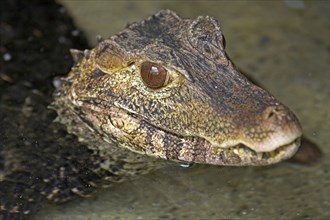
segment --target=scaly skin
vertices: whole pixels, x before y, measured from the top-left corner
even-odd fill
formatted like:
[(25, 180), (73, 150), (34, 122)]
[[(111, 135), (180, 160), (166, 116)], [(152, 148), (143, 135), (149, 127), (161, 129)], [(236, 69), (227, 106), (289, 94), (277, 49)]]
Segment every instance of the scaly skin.
[[(298, 148), (301, 135), (301, 128), (294, 114), (268, 93), (250, 82), (238, 71), (225, 53), (224, 39), (218, 24), (212, 17), (199, 17), (195, 20), (182, 19), (170, 11), (161, 11), (142, 22), (131, 25), (122, 32), (105, 40), (101, 40), (98, 46), (92, 50), (83, 52), (72, 50), (73, 56), (77, 62), (67, 77), (62, 79), (54, 94), (54, 100), (51, 106), (58, 114), (58, 121), (64, 124), (69, 132), (75, 134), (81, 143), (72, 135), (68, 135), (59, 123), (50, 123), (53, 112), (47, 108), (43, 97), (32, 91), (27, 97), (24, 103), (26, 111), (9, 114), (10, 118), (17, 117), (20, 127), (14, 123), (12, 127), (21, 129), (16, 132), (33, 135), (27, 140), (35, 140), (36, 144), (11, 142), (1, 147), (0, 155), (2, 162), (0, 173), (0, 219), (26, 219), (35, 214), (44, 201), (64, 202), (76, 196), (88, 196), (99, 187), (121, 181), (132, 175), (142, 174), (158, 167), (166, 165), (166, 161), (176, 161), (188, 163), (201, 163), (238, 166), (247, 165), (266, 165), (278, 162), (292, 156)], [(167, 74), (147, 74), (141, 70), (145, 67), (157, 67), (155, 72)], [(19, 86), (18, 92), (28, 93)], [(167, 76), (159, 80), (160, 75)], [(34, 132), (28, 132), (30, 127)]]
[[(100, 42), (95, 49), (86, 52), (72, 51), (78, 62), (63, 81), (55, 94), (54, 108), (58, 111), (60, 121), (67, 126), (69, 131), (75, 134), (92, 149), (97, 150), (103, 155), (114, 155), (113, 151), (135, 158), (135, 153), (168, 160), (221, 165), (268, 165), (291, 157), (299, 146), (302, 132), (299, 122), (292, 112), (267, 92), (248, 81), (236, 68), (226, 54), (224, 46), (224, 39), (217, 21), (210, 17), (199, 17), (195, 20), (183, 19), (168, 10), (163, 10), (139, 23), (132, 24), (122, 32)], [(152, 88), (145, 83), (141, 76), (141, 67), (143, 62), (152, 62), (166, 70), (168, 79), (165, 85), (158, 88)]]

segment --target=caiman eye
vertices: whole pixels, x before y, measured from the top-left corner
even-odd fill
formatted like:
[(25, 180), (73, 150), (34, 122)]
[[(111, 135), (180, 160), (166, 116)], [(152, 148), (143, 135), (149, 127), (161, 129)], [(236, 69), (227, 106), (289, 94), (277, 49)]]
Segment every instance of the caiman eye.
[(144, 84), (148, 87), (155, 89), (160, 88), (164, 86), (168, 83), (168, 74), (166, 70), (166, 69), (159, 64), (150, 62), (143, 62), (141, 65), (141, 70), (140, 68), (141, 76), (142, 80)]

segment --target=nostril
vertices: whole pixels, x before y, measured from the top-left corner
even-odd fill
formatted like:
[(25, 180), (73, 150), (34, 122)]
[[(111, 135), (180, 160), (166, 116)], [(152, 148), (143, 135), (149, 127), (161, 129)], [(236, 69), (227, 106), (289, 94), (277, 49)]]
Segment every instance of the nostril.
[(272, 118), (275, 114), (273, 111), (271, 112), (269, 112), (267, 118), (268, 119)]
[(266, 108), (264, 112), (264, 118), (267, 120), (275, 120), (281, 118), (281, 114), (284, 109), (278, 108), (276, 105), (276, 107), (271, 106), (271, 107)]

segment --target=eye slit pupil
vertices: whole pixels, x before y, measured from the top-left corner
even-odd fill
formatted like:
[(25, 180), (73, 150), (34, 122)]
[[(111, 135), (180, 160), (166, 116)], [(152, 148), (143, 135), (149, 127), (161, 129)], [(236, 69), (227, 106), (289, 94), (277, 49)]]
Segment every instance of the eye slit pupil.
[(141, 65), (140, 71), (142, 80), (145, 85), (150, 88), (157, 89), (163, 87), (167, 82), (167, 80), (168, 78), (166, 69), (159, 64), (146, 61), (147, 62), (143, 62)]

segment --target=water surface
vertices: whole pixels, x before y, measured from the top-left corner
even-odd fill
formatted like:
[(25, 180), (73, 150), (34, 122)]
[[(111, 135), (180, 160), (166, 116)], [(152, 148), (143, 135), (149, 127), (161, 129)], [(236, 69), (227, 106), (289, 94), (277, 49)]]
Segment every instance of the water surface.
[(254, 2), (238, 1), (83, 1), (62, 1), (80, 28), (85, 31), (92, 45), (96, 44), (95, 37), (97, 33), (107, 37), (121, 30), (130, 22), (139, 21), (161, 9), (170, 8), (184, 17), (194, 18), (200, 15), (212, 15), (220, 21), (227, 44), (227, 51), (236, 65), (259, 81), (267, 89), (296, 113), (302, 123), (305, 135), (309, 137), (321, 147), (324, 154), (322, 161), (312, 165), (299, 165), (286, 162), (267, 167), (223, 167), (196, 165), (190, 168), (172, 167), (160, 170), (117, 185), (97, 193), (95, 197), (88, 199), (79, 199), (61, 206), (49, 207), (41, 211), (37, 219), (68, 219), (72, 220), (105, 219), (229, 219), (326, 219), (330, 217), (329, 188), (329, 34), (329, 1), (300, 2), (302, 7), (293, 8), (281, 1)]

